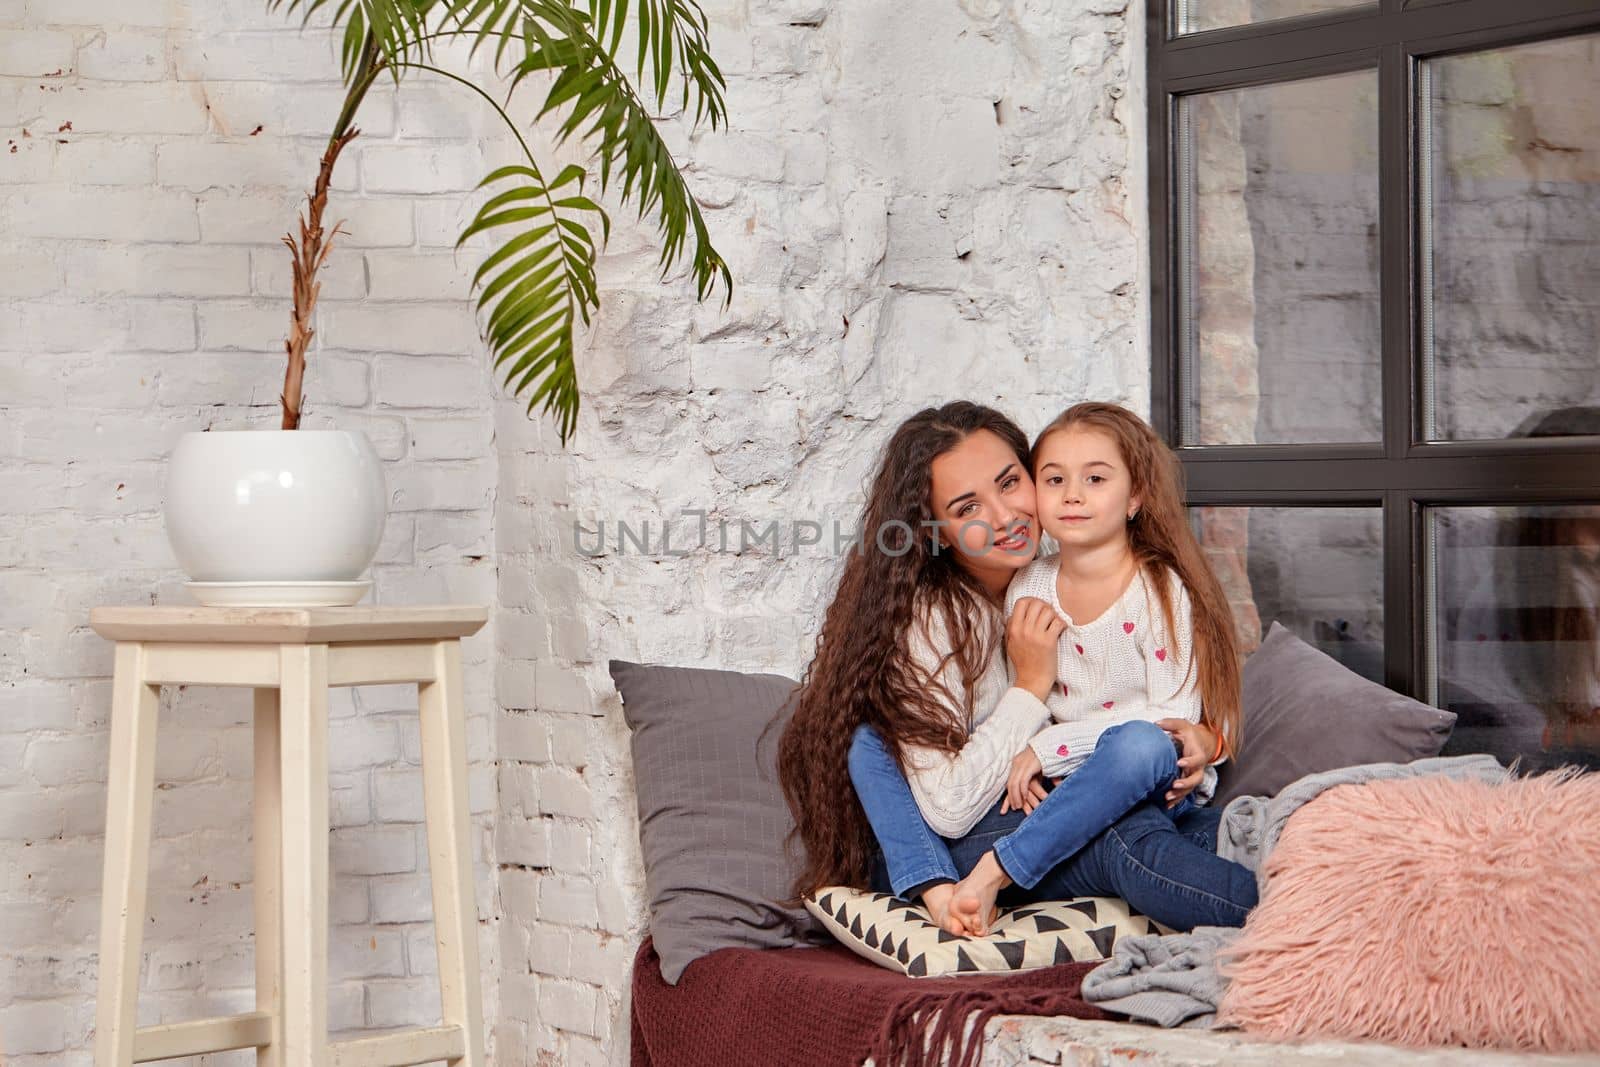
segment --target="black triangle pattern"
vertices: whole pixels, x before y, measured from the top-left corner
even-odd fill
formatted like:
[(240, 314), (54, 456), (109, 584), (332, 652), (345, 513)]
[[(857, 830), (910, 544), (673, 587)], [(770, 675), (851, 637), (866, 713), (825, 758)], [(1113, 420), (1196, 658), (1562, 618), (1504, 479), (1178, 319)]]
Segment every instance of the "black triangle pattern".
[(958, 946), (957, 951), (957, 965), (955, 969), (958, 973), (967, 972), (973, 972), (980, 969), (978, 965), (968, 956), (964, 948)]
[(1026, 952), (1026, 943), (1022, 941), (1002, 941), (994, 943), (994, 946), (1011, 970), (1020, 970), (1024, 963)]
[(1095, 945), (1100, 954), (1104, 959), (1112, 956), (1113, 947), (1116, 937), (1115, 927), (1107, 926), (1086, 931), (1086, 934)]
[(1074, 962), (1074, 958), (1069, 949), (1066, 941), (1063, 939), (1056, 942), (1055, 950), (1052, 965), (1059, 965)]
[(870, 948), (876, 949), (879, 945), (879, 941), (875, 925), (868, 928), (863, 938), (865, 944)]
[(1147, 928), (1146, 933), (1151, 934), (1160, 935), (1162, 930), (1155, 924), (1153, 920), (1147, 920)]
[(1051, 932), (1069, 929), (1068, 924), (1049, 915), (1041, 914), (1034, 917), (1035, 929), (1039, 932)]
[(1095, 901), (1091, 900), (1065, 901), (1065, 906), (1081, 912), (1092, 921), (1098, 921), (1098, 909)]
[(904, 965), (909, 962), (909, 940), (903, 940), (898, 948), (895, 957), (897, 961)]
[(895, 951), (893, 938), (893, 934), (886, 934), (879, 946), (879, 951), (886, 955), (893, 956)]
[(907, 967), (907, 975), (914, 977), (925, 977), (927, 974), (927, 963), (925, 955), (918, 955)]
[(849, 929), (852, 936), (858, 939), (862, 938), (863, 932), (859, 915), (857, 915), (850, 924)]
[(822, 910), (831, 914), (833, 913), (832, 901), (832, 893), (824, 894), (816, 903)]

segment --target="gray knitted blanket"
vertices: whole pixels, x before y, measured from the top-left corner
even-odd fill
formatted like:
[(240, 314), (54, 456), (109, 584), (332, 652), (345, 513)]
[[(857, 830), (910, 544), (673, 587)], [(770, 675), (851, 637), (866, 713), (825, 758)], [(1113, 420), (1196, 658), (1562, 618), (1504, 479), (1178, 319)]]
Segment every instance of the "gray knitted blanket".
[[(1103, 1008), (1166, 1027), (1215, 1027), (1215, 1013), (1228, 984), (1216, 966), (1216, 954), (1239, 936), (1238, 928), (1200, 927), (1189, 933), (1121, 938), (1115, 945), (1113, 957), (1087, 975), (1081, 988), (1084, 999)], [(1309, 775), (1289, 785), (1275, 797), (1237, 797), (1223, 811), (1217, 853), (1255, 870), (1261, 892), (1266, 892), (1265, 863), (1292, 814), (1326, 790), (1342, 785), (1436, 773), (1459, 779), (1502, 781), (1510, 772), (1489, 755), (1425, 758), (1408, 764), (1370, 764)]]

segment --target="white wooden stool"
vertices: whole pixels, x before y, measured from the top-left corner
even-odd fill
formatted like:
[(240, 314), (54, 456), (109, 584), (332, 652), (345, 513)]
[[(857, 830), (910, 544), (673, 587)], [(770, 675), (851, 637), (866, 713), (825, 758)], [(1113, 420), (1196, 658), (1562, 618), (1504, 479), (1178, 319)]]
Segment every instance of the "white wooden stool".
[[(89, 625), (115, 644), (95, 1057), (96, 1067), (108, 1067), (255, 1046), (258, 1064), (276, 1067), (381, 1067), (446, 1060), (453, 1065), (483, 1067), (483, 1031), (475, 901), (472, 879), (460, 638), (478, 632), (488, 616), (479, 606), (292, 608), (120, 607), (93, 608)], [(331, 1044), (327, 1039), (329, 883), (328, 687), (416, 682), (419, 689), (424, 794), (442, 1005), (442, 1025)], [(177, 684), (254, 687), (254, 806), (256, 1011), (230, 1017), (137, 1028), (137, 1001), (149, 858), (159, 688)]]

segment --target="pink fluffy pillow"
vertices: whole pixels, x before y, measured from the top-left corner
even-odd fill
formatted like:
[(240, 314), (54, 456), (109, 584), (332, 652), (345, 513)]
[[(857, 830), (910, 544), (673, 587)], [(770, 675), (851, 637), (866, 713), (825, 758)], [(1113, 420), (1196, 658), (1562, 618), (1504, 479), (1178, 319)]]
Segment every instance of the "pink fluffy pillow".
[(1562, 773), (1491, 783), (1431, 775), (1343, 786), (1330, 790), (1292, 816), (1268, 861), (1266, 891), (1238, 939), (1219, 962), (1231, 981), (1219, 1008), (1218, 1022), (1277, 1039), (1364, 1038), (1411, 1046), (1455, 1045), (1560, 1052), (1600, 1050), (1600, 775)]

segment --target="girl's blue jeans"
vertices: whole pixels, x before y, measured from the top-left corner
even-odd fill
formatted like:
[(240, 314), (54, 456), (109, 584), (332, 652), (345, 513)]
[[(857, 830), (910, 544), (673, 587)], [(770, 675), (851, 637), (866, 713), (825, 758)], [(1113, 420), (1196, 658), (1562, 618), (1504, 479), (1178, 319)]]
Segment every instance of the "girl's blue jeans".
[(1106, 730), (1090, 757), (1031, 812), (1000, 812), (999, 802), (962, 839), (943, 839), (928, 826), (900, 769), (873, 727), (863, 725), (856, 730), (848, 759), (851, 778), (881, 850), (873, 874), (874, 889), (913, 899), (933, 883), (959, 881), (991, 849), (1015, 884), (1000, 895), (1002, 905), (1088, 896), (1116, 896), (1167, 927), (1187, 930), (1201, 925), (1240, 926), (1257, 899), (1256, 878), (1247, 868), (1214, 854), (1221, 812), (1197, 805), (1187, 796), (1173, 810), (1165, 807), (1164, 794), (1178, 770), (1170, 736), (1151, 722), (1133, 721)]

